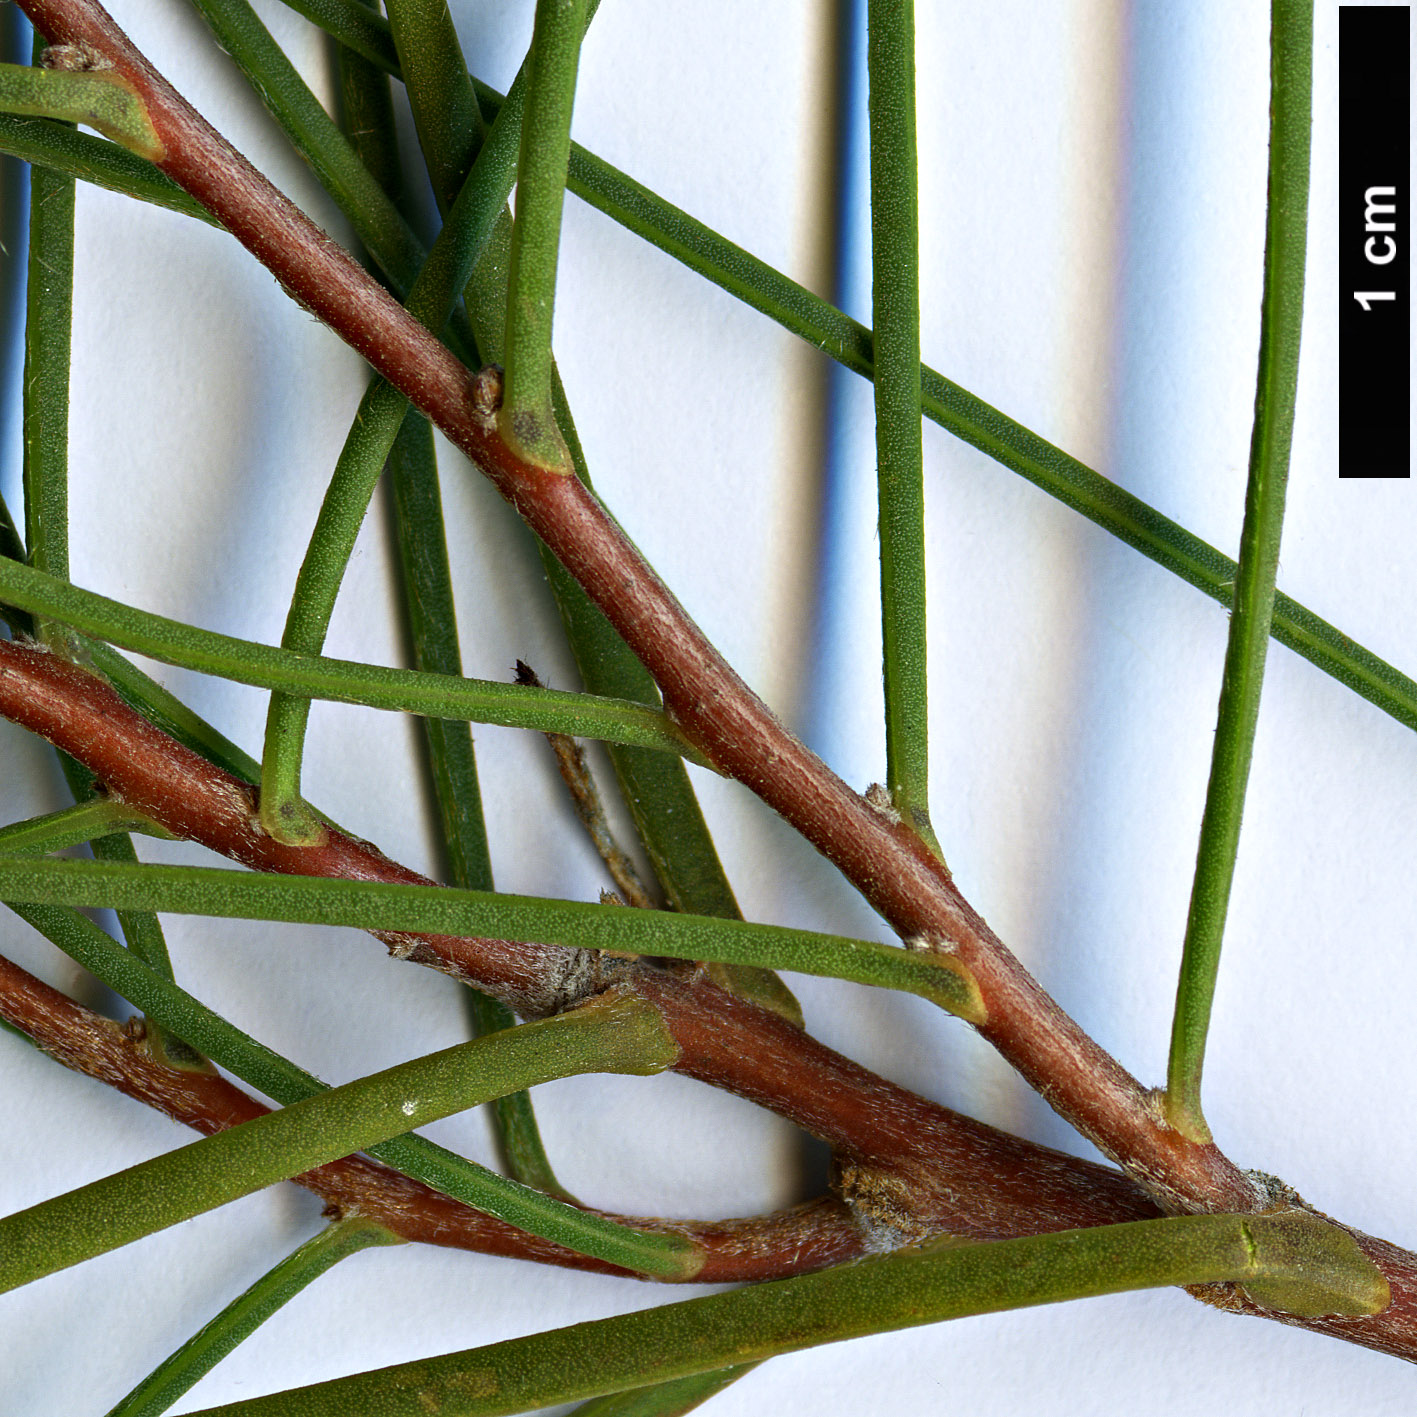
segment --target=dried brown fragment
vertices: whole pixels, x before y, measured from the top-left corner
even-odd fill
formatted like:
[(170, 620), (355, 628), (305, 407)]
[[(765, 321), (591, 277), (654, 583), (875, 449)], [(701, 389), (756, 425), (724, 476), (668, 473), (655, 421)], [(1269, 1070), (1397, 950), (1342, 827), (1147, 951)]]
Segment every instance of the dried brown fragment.
[(834, 1161), (834, 1188), (849, 1208), (868, 1254), (885, 1254), (927, 1240), (934, 1232), (928, 1224), (922, 1223), (908, 1183), (901, 1175), (839, 1156)]
[(473, 378), (471, 386), (471, 401), (474, 412), (483, 419), (491, 419), (501, 407), (503, 395), (503, 369), (495, 364), (480, 369)]
[[(629, 856), (617, 841), (611, 829), (582, 744), (570, 735), (548, 732), (545, 737), (555, 753), (559, 772), (570, 794), (574, 809), (614, 882), (619, 898), (615, 903), (642, 909), (654, 909), (655, 904)], [(522, 686), (540, 688), (546, 687), (531, 667), (519, 658), (515, 667), (516, 682)]]
[(112, 61), (91, 44), (82, 40), (69, 44), (50, 45), (43, 52), (40, 58), (41, 67), (51, 70), (69, 72), (100, 72), (110, 70), (114, 67)]

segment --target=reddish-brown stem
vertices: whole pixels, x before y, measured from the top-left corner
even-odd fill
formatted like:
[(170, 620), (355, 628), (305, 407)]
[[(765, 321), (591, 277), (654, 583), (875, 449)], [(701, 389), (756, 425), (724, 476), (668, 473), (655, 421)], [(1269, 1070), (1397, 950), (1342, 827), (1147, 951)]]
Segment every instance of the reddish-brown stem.
[[(982, 1240), (1155, 1216), (1155, 1204), (1124, 1175), (1005, 1134), (908, 1093), (842, 1057), (774, 1014), (721, 990), (700, 973), (616, 961), (607, 969), (659, 1006), (682, 1052), (676, 1070), (759, 1102), (833, 1143), (839, 1155), (838, 1187), (849, 1208), (827, 1198), (776, 1216), (714, 1224), (667, 1222), (703, 1243), (709, 1255), (700, 1280), (764, 1279), (800, 1272), (941, 1229)], [(0, 714), (24, 724), (80, 759), (115, 793), (175, 831), (266, 869), (395, 881), (422, 880), (368, 845), (333, 831), (310, 847), (287, 847), (259, 834), (250, 790), (147, 723), (95, 676), (34, 645), (0, 641)], [(156, 1063), (119, 1028), (88, 1013), (8, 963), (0, 960), (0, 1012), (62, 1060), (206, 1132), (257, 1115), (261, 1105), (215, 1076), (177, 1072)], [(369, 1161), (353, 1157), (301, 1179), (334, 1204), (376, 1215), (405, 1237), (594, 1269), (605, 1267), (509, 1228)], [(579, 990), (594, 988), (599, 976), (581, 951), (452, 937), (400, 936), (391, 940), (398, 952), (454, 972), (530, 1009), (573, 1001), (562, 986), (576, 976)], [(1308, 1327), (1417, 1361), (1417, 1256), (1359, 1233), (1360, 1243), (1387, 1275), (1395, 1298), (1387, 1311), (1369, 1320), (1303, 1321)]]
[(1131, 1173), (1169, 1210), (1246, 1210), (1263, 1202), (1258, 1189), (1214, 1146), (1196, 1144), (1166, 1125), (1144, 1088), (1050, 999), (957, 891), (947, 871), (911, 831), (879, 812), (788, 733), (719, 655), (583, 484), (519, 460), (497, 435), (496, 420), (471, 399), (472, 373), (216, 133), (149, 65), (95, 0), (19, 0), (38, 28), (53, 42), (86, 43), (110, 60), (141, 96), (165, 150), (157, 164), (205, 206), (270, 269), (297, 301), (327, 323), (433, 420), (495, 484), (593, 598), (658, 681), (668, 710), (688, 735), (722, 769), (750, 787), (838, 866), (904, 938), (920, 938), (954, 955), (974, 976), (988, 1012), (979, 1030), (1052, 1106)]
[[(395, 953), (463, 977), (527, 1014), (545, 1014), (570, 1005), (613, 980), (630, 983), (660, 1008), (682, 1052), (675, 1069), (768, 1107), (832, 1144), (857, 1173), (894, 1173), (890, 1186), (910, 1193), (889, 1218), (867, 1195), (861, 1205), (871, 1223), (884, 1227), (890, 1220), (903, 1235), (947, 1228), (983, 1236), (1050, 1228), (1049, 1215), (1086, 1204), (1095, 1187), (1115, 1184), (1117, 1174), (1068, 1160), (1057, 1182), (1015, 1184), (1023, 1160), (1035, 1150), (877, 1078), (768, 1011), (725, 992), (697, 971), (600, 958), (591, 952), (493, 939), (382, 934)], [(0, 714), (44, 737), (88, 766), (110, 796), (138, 807), (169, 831), (257, 869), (303, 875), (426, 884), (426, 879), (384, 856), (375, 846), (331, 829), (310, 845), (284, 845), (261, 831), (252, 789), (172, 739), (133, 710), (101, 679), (44, 648), (22, 642), (0, 642)]]
[[(252, 1120), (270, 1110), (215, 1072), (177, 1070), (157, 1061), (145, 1047), (141, 1029), (124, 1028), (89, 1011), (0, 956), (0, 1016), (30, 1036), (45, 1051), (72, 1069), (99, 1079), (206, 1135)], [(354, 1155), (293, 1178), (343, 1213), (358, 1211), (406, 1239), (619, 1275), (627, 1272), (521, 1231), (368, 1158)], [(706, 1261), (697, 1282), (742, 1282), (774, 1278), (846, 1261), (862, 1253), (861, 1236), (846, 1207), (830, 1196), (773, 1215), (717, 1222), (645, 1220), (614, 1216), (609, 1218), (686, 1235), (703, 1248)]]

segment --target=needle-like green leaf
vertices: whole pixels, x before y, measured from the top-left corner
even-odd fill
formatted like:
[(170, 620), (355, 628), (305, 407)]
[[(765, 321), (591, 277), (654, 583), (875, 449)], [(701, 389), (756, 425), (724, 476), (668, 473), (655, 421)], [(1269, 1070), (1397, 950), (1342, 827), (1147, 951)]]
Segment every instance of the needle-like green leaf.
[[(1018, 474), (1224, 606), (1232, 605), (1237, 563), (1137, 497), (929, 367), (922, 367), (923, 415)], [(871, 331), (581, 147), (572, 144), (567, 189), (861, 376), (874, 378)], [(1417, 729), (1417, 682), (1281, 591), (1276, 595), (1272, 631), (1275, 639), (1409, 728)], [(0, 149), (137, 198), (187, 211), (181, 192), (147, 164), (141, 177), (101, 151), (112, 146), (78, 133), (62, 143), (42, 134), (37, 120), (13, 129), (0, 117)], [(480, 104), (494, 114), (502, 95), (474, 80)]]
[(333, 1223), (279, 1262), (170, 1355), (107, 1413), (105, 1417), (159, 1417), (201, 1378), (295, 1296), (341, 1260), (370, 1247), (400, 1243), (398, 1236), (355, 1215)]
[(528, 60), (527, 99), (517, 177), (516, 212), (511, 243), (506, 326), (505, 379), (499, 422), (504, 438), (526, 458), (557, 471), (570, 473), (570, 461), (554, 417), (552, 390), (552, 322), (571, 121), (581, 43), (586, 24), (586, 0), (537, 0), (534, 33)]
[(594, 1398), (576, 1407), (569, 1417), (683, 1417), (753, 1370), (758, 1364), (750, 1363), (697, 1374), (652, 1385)]
[[(68, 518), (69, 399), (74, 248), (75, 180), (43, 168), (31, 174), (23, 385), (23, 477), (26, 545), (31, 565), (63, 582), (69, 575)], [(90, 77), (49, 72), (41, 68), (5, 65), (0, 66), (0, 96), (9, 88), (37, 85), (42, 92), (49, 84)], [(42, 618), (36, 623), (40, 639), (65, 650), (64, 634)], [(46, 49), (43, 39), (35, 39), (35, 60), (38, 65)]]
[[(23, 459), (27, 547), (34, 570), (62, 582), (69, 578), (68, 475), (69, 407), (75, 196), (74, 177), (41, 168), (32, 172), (24, 378)], [(146, 112), (127, 81), (112, 73), (70, 73), (63, 70), (0, 65), (0, 107), (72, 118), (98, 127), (148, 159), (161, 153)], [(155, 917), (145, 912), (123, 912), (119, 920), (127, 945), (142, 959), (170, 978), (171, 968), (163, 932)], [(132, 843), (120, 827), (92, 839), (93, 854), (106, 859), (137, 861)], [(60, 766), (78, 803), (86, 803), (94, 794), (93, 777), (74, 760), (59, 753)], [(38, 637), (61, 654), (74, 654), (73, 635), (63, 624), (46, 617), (35, 621)], [(49, 47), (35, 39), (35, 63), (69, 65), (87, 62), (74, 47)], [(150, 1032), (153, 1053), (181, 1066), (200, 1061), (171, 1051), (160, 1027)], [(58, 96), (49, 107), (25, 108), (15, 100), (31, 93), (37, 98)]]
[[(1138, 498), (928, 366), (921, 368), (923, 415), (1013, 471), (1223, 605), (1231, 606), (1237, 563)], [(862, 377), (875, 378), (872, 331), (578, 145), (572, 144), (567, 189)], [(1411, 729), (1417, 729), (1417, 683), (1291, 598), (1281, 593), (1276, 596), (1272, 635), (1279, 641)], [(483, 111), (495, 113), (497, 92), (474, 80)]]
[(1204, 1283), (1286, 1281), (1306, 1271), (1312, 1282), (1306, 1313), (1369, 1314), (1380, 1311), (1389, 1299), (1387, 1283), (1346, 1232), (1306, 1212), (1261, 1216), (1188, 1216), (890, 1255), (809, 1275), (594, 1321), (205, 1410), (192, 1417), (337, 1417), (376, 1412), (382, 1417), (499, 1417), (591, 1395), (630, 1389), (844, 1339), (972, 1315), (1144, 1288)]
[(893, 805), (905, 821), (937, 849), (929, 822), (926, 597), (920, 342), (920, 304), (915, 85), (914, 0), (868, 0), (868, 46), (873, 296), (873, 345), (887, 767), (887, 785)]
[(1196, 1141), (1210, 1141), (1200, 1098), (1202, 1069), (1240, 833), (1272, 619), (1297, 386), (1304, 285), (1308, 203), (1312, 70), (1313, 0), (1274, 0), (1272, 16), (1270, 159), (1258, 383), (1239, 563), (1208, 786), (1182, 958), (1169, 1058), (1166, 1110), (1170, 1122)]
[(358, 237), (401, 295), (410, 290), (426, 258), (420, 241), (319, 102), (246, 0), (191, 0), (227, 54), (239, 66), (277, 122), (352, 223)]
[(142, 814), (122, 803), (97, 797), (62, 810), (0, 828), (0, 854), (49, 853), (118, 833), (129, 831), (151, 832), (164, 836), (169, 835)]
[[(13, 911), (101, 981), (188, 1044), (264, 1094), (287, 1106), (327, 1091), (324, 1083), (230, 1024), (170, 980), (157, 974), (76, 910), (59, 907), (10, 904)], [(684, 1277), (685, 1253), (660, 1235), (635, 1230), (508, 1179), (411, 1133), (368, 1147), (379, 1160), (441, 1192), (530, 1233), (629, 1270), (669, 1277)]]
[[(420, 415), (408, 415), (395, 440), (387, 466), (407, 622), (415, 668), (461, 678), (462, 664), (432, 425)], [(487, 137), (446, 5), (402, 6), (406, 41), (430, 69), (425, 81), (409, 88), (422, 142), (425, 124), (447, 137), (440, 166), (429, 170), (441, 211), (451, 210)], [(466, 722), (425, 718), (424, 741), (440, 821), (446, 880), (452, 885), (492, 890), (493, 877), (472, 734)], [(393, 195), (404, 188), (388, 75), (359, 55), (343, 49), (338, 56), (344, 97), (341, 119), (360, 157)], [(569, 1201), (547, 1158), (529, 1092), (520, 1091), (492, 1101), (490, 1108), (506, 1171), (519, 1182)], [(513, 1024), (512, 1012), (499, 1001), (469, 986), (462, 990), (475, 1035), (490, 1033)], [(464, 289), (472, 291), (481, 269), (502, 257), (507, 220), (499, 213), (488, 246)], [(443, 94), (444, 86), (460, 74), (462, 93)], [(468, 300), (478, 341), (474, 301)]]
[(360, 0), (285, 0), (289, 7), (306, 17), (352, 51), (387, 73), (398, 73), (399, 66), (388, 20)]
[[(320, 653), (343, 578), (376, 484), (410, 405), (405, 395), (378, 376), (369, 384), (337, 461), (301, 565), (282, 636), (282, 648), (297, 655)], [(278, 841), (303, 842), (317, 837), (320, 827), (317, 816), (303, 803), (301, 777), (311, 699), (277, 691), (270, 700), (263, 747), (260, 812), (263, 828)]]
[[(604, 995), (572, 1011), (455, 1046), (349, 1083), (188, 1145), (0, 1220), (0, 1293), (106, 1252), (254, 1191), (510, 1091), (585, 1072), (608, 1071), (645, 1075), (664, 1070), (679, 1054), (657, 1010), (634, 995)], [(693, 1245), (677, 1237), (659, 1236), (665, 1256), (692, 1264)]]
[(106, 189), (155, 204), (216, 226), (215, 219), (179, 186), (147, 160), (112, 142), (80, 132), (59, 121), (0, 114), (0, 150), (34, 165), (65, 174)]
[[(153, 615), (55, 580), (18, 562), (0, 558), (0, 602), (47, 615), (81, 631), (163, 661), (242, 682), (301, 695), (449, 719), (462, 719), (625, 742), (694, 756), (663, 714), (646, 706), (578, 694), (333, 660), (236, 639)], [(119, 665), (107, 657), (98, 666), (110, 673)]]
[(486, 129), (447, 3), (437, 0), (394, 0), (387, 5), (389, 27), (405, 81), (428, 178), (440, 211), (447, 214), (483, 141)]
[(732, 920), (450, 888), (258, 873), (231, 869), (0, 857), (0, 898), (9, 902), (156, 910), (165, 912), (349, 926), (364, 929), (474, 936), (696, 960), (717, 960), (806, 973), (920, 994), (947, 1010), (977, 1022), (984, 1017), (977, 988), (967, 970), (950, 956), (815, 932)]

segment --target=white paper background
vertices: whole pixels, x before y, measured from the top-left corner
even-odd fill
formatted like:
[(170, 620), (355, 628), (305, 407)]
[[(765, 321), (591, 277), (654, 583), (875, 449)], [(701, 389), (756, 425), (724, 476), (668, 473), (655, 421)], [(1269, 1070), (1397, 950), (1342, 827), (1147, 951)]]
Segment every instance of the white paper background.
[[(918, 6), (925, 360), (1233, 555), (1243, 498), (1261, 286), (1268, 8), (1259, 2), (999, 1)], [(1227, 622), (1215, 604), (927, 422), (934, 819), (962, 888), (1063, 1005), (1145, 1082), (1161, 1081)], [(556, 349), (593, 472), (607, 502), (730, 659), (851, 783), (882, 776), (869, 389), (572, 198), (566, 212)], [(273, 643), (328, 472), (364, 385), (361, 365), (228, 238), (176, 216), (81, 188), (73, 388), (73, 578), (86, 587), (215, 629)], [(1410, 1019), (1417, 737), (1283, 649), (1272, 653), (1205, 1081), (1215, 1135), (1240, 1163), (1279, 1173), (1317, 1205), (1397, 1242), (1417, 1243), (1417, 1036)], [(1106, 1412), (1392, 1415), (1411, 1410), (1411, 1371), (1391, 1359), (1272, 1324), (1227, 1319), (1172, 1291), (955, 1323), (777, 1359), (714, 1401), (715, 1414)], [(587, 146), (813, 288), (829, 287), (832, 22), (824, 5), (606, 3), (585, 49), (575, 134)], [(281, 1187), (0, 1299), (0, 1411), (34, 1417), (100, 1413), (203, 1320), (319, 1226), (318, 1201)], [(179, 1411), (679, 1297), (635, 1285), (470, 1255), (400, 1249), (348, 1260), (194, 1389)], [(1410, 482), (1339, 481), (1336, 466), (1336, 5), (1318, 4), (1309, 300), (1281, 587), (1400, 668), (1416, 667)], [(178, 978), (216, 1008), (333, 1083), (457, 1040), (464, 1028), (452, 986), (350, 932), (169, 919)], [(785, 1123), (677, 1078), (556, 1083), (538, 1094), (549, 1149), (566, 1183), (591, 1202), (628, 1211), (701, 1216), (750, 1213), (798, 1199), (817, 1164)], [(1083, 1155), (1091, 1152), (971, 1034), (916, 1000), (794, 977), (814, 1031), (894, 1079), (997, 1124)], [(166, 1120), (0, 1037), (0, 1210), (11, 1211), (187, 1140)], [(495, 497), (445, 448), (445, 490), (467, 673), (503, 679), (520, 656), (560, 687), (577, 683), (527, 544)], [(416, 867), (433, 859), (409, 724), (328, 704), (313, 711), (306, 786), (321, 808)], [(476, 733), (498, 883), (509, 890), (593, 900), (602, 882), (534, 736), (487, 728)], [(699, 775), (703, 799), (748, 917), (882, 937), (879, 924), (823, 862), (739, 788)], [(113, 12), (162, 70), (259, 166), (343, 240), (349, 231), (181, 0), (121, 0)], [(328, 642), (333, 655), (398, 662), (382, 507), (362, 536)], [(472, 68), (505, 87), (528, 39), (532, 4), (453, 2)], [(0, 723), (4, 821), (62, 804), (48, 749)], [(154, 672), (243, 746), (259, 751), (264, 694), (159, 667)], [(0, 948), (90, 1002), (104, 994), (10, 916)], [(330, 90), (326, 48), (309, 25), (269, 0), (259, 10), (323, 94)], [(824, 412), (830, 392), (840, 411), (832, 506), (824, 507)], [(484, 1123), (464, 1116), (430, 1133), (486, 1158)], [(870, 316), (860, 232), (852, 313)], [(143, 847), (154, 859), (202, 859), (185, 847)]]

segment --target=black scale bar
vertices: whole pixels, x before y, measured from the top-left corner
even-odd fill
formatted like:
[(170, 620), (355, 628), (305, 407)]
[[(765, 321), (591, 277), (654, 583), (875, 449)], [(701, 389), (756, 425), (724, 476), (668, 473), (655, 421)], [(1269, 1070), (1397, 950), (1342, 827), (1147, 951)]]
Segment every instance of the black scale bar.
[(1356, 477), (1410, 477), (1410, 272), (1411, 208), (1409, 188), (1409, 8), (1348, 5), (1339, 9), (1339, 302), (1339, 476)]

